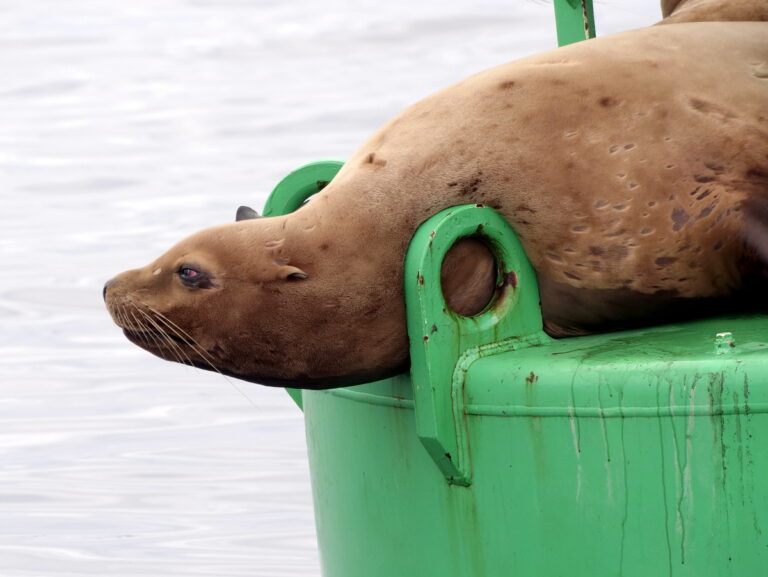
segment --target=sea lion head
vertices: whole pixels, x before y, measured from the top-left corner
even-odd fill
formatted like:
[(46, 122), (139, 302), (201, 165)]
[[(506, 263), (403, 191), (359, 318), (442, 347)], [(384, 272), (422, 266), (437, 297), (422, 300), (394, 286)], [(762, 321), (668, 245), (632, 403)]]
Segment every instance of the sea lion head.
[[(344, 294), (358, 294), (357, 302), (364, 302), (365, 283), (352, 287), (360, 280), (333, 266), (334, 258), (324, 258), (325, 267), (317, 261), (323, 241), (287, 232), (285, 216), (241, 221), (205, 229), (184, 239), (147, 266), (123, 272), (105, 284), (104, 297), (111, 316), (130, 341), (161, 358), (268, 385), (322, 387), (368, 380), (370, 367), (376, 367), (377, 377), (401, 371), (407, 358), (407, 337), (386, 326), (401, 310), (381, 311), (383, 299), (374, 298), (377, 314), (361, 313)], [(365, 344), (367, 335), (377, 342)], [(337, 286), (347, 285), (342, 295)]]
[[(130, 341), (161, 358), (267, 385), (318, 388), (356, 384), (390, 376), (408, 369), (408, 343), (401, 283), (402, 258), (377, 260), (375, 254), (358, 250), (359, 240), (342, 242), (318, 223), (320, 219), (308, 206), (286, 217), (254, 218), (255, 212), (240, 207), (237, 222), (205, 229), (184, 239), (147, 266), (119, 274), (105, 285), (104, 297), (111, 316)], [(496, 282), (493, 258), (483, 243), (470, 238), (458, 242), (444, 260), (444, 291), (451, 309), (469, 315), (480, 311), (492, 297)]]

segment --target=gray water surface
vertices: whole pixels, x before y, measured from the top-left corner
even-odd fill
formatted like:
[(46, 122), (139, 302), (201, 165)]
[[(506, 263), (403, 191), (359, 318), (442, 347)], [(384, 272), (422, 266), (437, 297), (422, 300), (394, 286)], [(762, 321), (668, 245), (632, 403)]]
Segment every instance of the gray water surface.
[[(176, 241), (197, 229), (232, 220), (238, 204), (262, 205), (273, 185), (288, 171), (310, 160), (348, 157), (370, 132), (405, 106), (442, 87), (485, 68), (555, 46), (552, 6), (532, 1), (391, 1), (128, 0), (0, 0), (0, 260), (4, 274), (0, 293), (0, 577), (45, 576), (315, 576), (319, 570), (301, 414), (284, 392), (161, 361), (129, 344), (110, 320), (101, 301), (102, 284), (119, 271), (146, 264)], [(596, 5), (598, 34), (643, 26), (660, 18), (655, 2), (618, 0)]]

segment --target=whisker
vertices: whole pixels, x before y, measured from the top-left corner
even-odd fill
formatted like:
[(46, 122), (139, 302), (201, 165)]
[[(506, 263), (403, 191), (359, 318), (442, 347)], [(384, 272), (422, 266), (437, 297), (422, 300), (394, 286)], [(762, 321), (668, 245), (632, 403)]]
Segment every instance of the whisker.
[(149, 311), (156, 316), (157, 321), (161, 322), (172, 332), (187, 343), (206, 363), (226, 381), (244, 398), (254, 407), (258, 409), (258, 407), (248, 395), (235, 383), (225, 375), (215, 366), (213, 357), (190, 335), (175, 323), (158, 311), (150, 306), (146, 305)]
[(200, 343), (175, 323), (157, 311), (150, 307), (151, 312), (157, 316), (157, 320), (161, 322), (172, 332), (178, 337), (183, 340), (199, 354), (209, 364), (218, 371), (213, 363), (215, 359), (204, 349)]
[(156, 329), (159, 334), (155, 334), (156, 342), (159, 343), (161, 338), (163, 342), (167, 345), (170, 351), (175, 357), (179, 363), (186, 365), (191, 365), (193, 364), (191, 359), (178, 344), (166, 335), (159, 324), (147, 312), (140, 309), (137, 309), (140, 314)]
[(121, 305), (115, 309), (115, 315), (117, 318), (117, 324), (123, 328), (125, 328), (129, 325), (125, 309), (125, 307)]
[(176, 358), (179, 363), (189, 366), (193, 366), (192, 360), (178, 343), (174, 342), (165, 332), (155, 319), (152, 318), (150, 314), (142, 310), (138, 310), (150, 324), (155, 328), (157, 332), (155, 335), (158, 343), (161, 341), (166, 344), (169, 350)]
[(148, 345), (153, 344), (156, 346), (161, 346), (156, 335), (150, 331), (148, 326), (141, 318), (136, 316), (136, 312), (144, 314), (140, 309), (136, 308), (127, 311), (133, 320), (133, 324), (138, 328), (134, 333), (136, 333), (140, 339)]
[(132, 328), (135, 322), (131, 320), (130, 315), (131, 311), (129, 307), (125, 306), (122, 312), (123, 312), (123, 317), (127, 327)]
[[(141, 337), (147, 344), (151, 343), (156, 347), (161, 348), (163, 343), (159, 335), (149, 329), (150, 328), (143, 319), (136, 317), (132, 312), (132, 315), (141, 328)], [(169, 349), (169, 351), (177, 362), (182, 362), (182, 360), (174, 350)]]
[[(168, 337), (154, 319), (145, 311), (138, 307), (134, 307), (130, 309), (126, 306), (122, 306), (116, 312), (118, 317), (124, 327), (135, 332), (140, 339), (147, 344), (151, 343), (160, 348), (164, 343), (167, 347), (169, 352), (175, 361), (186, 366), (194, 366), (191, 359), (178, 344)], [(149, 330), (146, 320), (155, 327), (156, 332)], [(137, 317), (136, 313), (140, 313), (141, 317)], [(134, 325), (138, 330), (132, 330)]]
[(139, 318), (136, 317), (133, 310), (127, 311), (137, 328), (138, 329), (134, 331), (143, 342), (149, 345), (152, 341), (149, 340), (150, 334), (146, 329), (148, 328), (143, 324)]

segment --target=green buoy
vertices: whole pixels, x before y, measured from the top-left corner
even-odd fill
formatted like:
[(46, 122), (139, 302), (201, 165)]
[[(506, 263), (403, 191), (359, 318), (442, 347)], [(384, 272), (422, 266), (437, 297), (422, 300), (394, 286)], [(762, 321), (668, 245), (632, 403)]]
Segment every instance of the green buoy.
[[(365, 385), (321, 391), (289, 391), (304, 411), (322, 572), (327, 577), (607, 577), (739, 577), (762, 575), (768, 565), (768, 487), (759, 480), (768, 469), (768, 316), (728, 317), (611, 334), (553, 340), (543, 332), (534, 273), (512, 228), (492, 209), (473, 205), (446, 209), (423, 224), (414, 236), (405, 263), (405, 286), (412, 365), (411, 373)], [(499, 291), (487, 310), (469, 319), (446, 312), (439, 283), (441, 258), (456, 239), (470, 234), (483, 236), (496, 253)], [(332, 180), (342, 163), (330, 160), (302, 167), (281, 181), (266, 205), (265, 216), (288, 213)], [(591, 1), (555, 0), (560, 45), (595, 36)]]

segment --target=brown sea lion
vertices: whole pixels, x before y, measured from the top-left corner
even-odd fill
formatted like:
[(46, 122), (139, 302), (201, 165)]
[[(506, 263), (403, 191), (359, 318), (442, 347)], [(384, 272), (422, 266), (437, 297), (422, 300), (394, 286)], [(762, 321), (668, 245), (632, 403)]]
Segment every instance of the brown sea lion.
[(717, 0), (662, 0), (662, 12), (664, 19), (661, 23), (666, 24), (688, 22), (719, 21), (768, 21), (768, 0), (733, 0), (729, 1)]
[(727, 310), (748, 302), (765, 288), (763, 277), (768, 256), (768, 25), (754, 22), (730, 23), (704, 22), (660, 26), (589, 40), (497, 67), (460, 82), (413, 105), (381, 128), (351, 157), (333, 181), (309, 203), (288, 216), (244, 220), (203, 230), (180, 242), (148, 266), (118, 275), (104, 290), (109, 310), (130, 340), (162, 358), (188, 363), (263, 384), (320, 387), (358, 383), (393, 374), (407, 367), (408, 348), (402, 287), (403, 258), (417, 225), (447, 206), (480, 202), (498, 209), (514, 227), (538, 275), (545, 329), (554, 336), (583, 334), (666, 322), (712, 311), (701, 304)]

